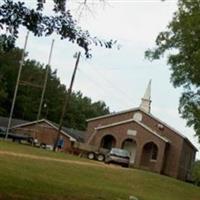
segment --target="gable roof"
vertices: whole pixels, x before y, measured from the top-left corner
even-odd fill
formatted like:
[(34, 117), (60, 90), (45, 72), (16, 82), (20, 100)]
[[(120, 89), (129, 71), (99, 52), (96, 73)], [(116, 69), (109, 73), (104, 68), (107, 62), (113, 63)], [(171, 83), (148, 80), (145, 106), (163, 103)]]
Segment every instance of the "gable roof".
[[(8, 117), (4, 117), (0, 116), (0, 127), (5, 128), (7, 128), (9, 119)], [(17, 119), (13, 118), (11, 122), (11, 126), (14, 126), (28, 122), (28, 121)]]
[(134, 122), (138, 124), (138, 125), (142, 127), (155, 136), (159, 138), (165, 142), (169, 143), (170, 141), (166, 138), (162, 136), (161, 136), (157, 133), (148, 127), (144, 124), (133, 119), (127, 119), (129, 120), (121, 121), (119, 122), (106, 125), (97, 127), (97, 128), (94, 129), (99, 130), (112, 127), (125, 124), (127, 123)]
[(85, 120), (88, 122), (93, 121), (100, 119), (111, 117), (113, 116), (122, 114), (135, 111), (140, 110), (140, 108), (138, 107), (130, 109), (129, 109), (117, 112), (115, 112), (108, 114), (96, 117)]
[(94, 121), (100, 119), (106, 118), (118, 115), (130, 112), (139, 111), (143, 112), (144, 113), (155, 120), (159, 123), (163, 124), (165, 126), (171, 130), (176, 134), (180, 136), (182, 138), (197, 151), (199, 150), (190, 142), (190, 141), (187, 137), (182, 134), (177, 130), (161, 120), (150, 113), (147, 112), (139, 107), (135, 107), (135, 108), (125, 110), (117, 112), (113, 112), (113, 113), (97, 117), (93, 118), (87, 120), (87, 122)]
[[(67, 133), (72, 137), (76, 139), (76, 140), (80, 142), (84, 142), (85, 140), (86, 132), (71, 128), (63, 127), (62, 130)], [(59, 125), (55, 123), (53, 123), (58, 129)]]
[[(61, 131), (62, 134), (70, 138), (70, 140), (75, 141), (84, 141), (85, 132), (76, 130), (75, 129), (71, 129), (69, 128), (63, 127)], [(45, 119), (40, 119), (42, 120), (31, 121), (33, 122), (28, 122), (14, 126), (10, 129), (25, 127), (23, 126), (27, 126), (39, 123), (44, 122), (46, 123), (55, 129), (58, 130), (59, 126), (59, 125), (50, 121)]]

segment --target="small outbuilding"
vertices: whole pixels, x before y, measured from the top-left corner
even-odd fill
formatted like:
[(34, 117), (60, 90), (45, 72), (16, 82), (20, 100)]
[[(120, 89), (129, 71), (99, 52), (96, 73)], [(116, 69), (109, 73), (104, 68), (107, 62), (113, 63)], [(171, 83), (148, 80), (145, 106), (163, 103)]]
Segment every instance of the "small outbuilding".
[[(13, 119), (12, 122), (11, 130), (9, 130), (13, 133), (22, 135), (29, 136), (37, 140), (38, 144), (41, 144), (49, 146), (49, 147), (53, 147), (56, 142), (57, 137), (58, 133), (58, 124), (52, 122), (48, 120), (44, 119), (39, 120), (30, 122), (16, 119)], [(80, 142), (84, 142), (85, 132), (77, 130), (70, 128), (63, 127), (61, 131), (60, 138), (62, 138), (63, 142), (63, 146), (62, 150), (66, 152), (73, 152), (73, 142), (77, 141)], [(0, 127), (4, 130), (6, 130), (8, 122), (8, 118), (4, 117), (0, 117)]]

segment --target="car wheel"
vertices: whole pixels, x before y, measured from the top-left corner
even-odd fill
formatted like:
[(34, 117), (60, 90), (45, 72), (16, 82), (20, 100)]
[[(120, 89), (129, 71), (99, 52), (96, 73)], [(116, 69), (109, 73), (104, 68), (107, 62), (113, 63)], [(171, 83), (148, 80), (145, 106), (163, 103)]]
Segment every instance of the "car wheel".
[(95, 154), (93, 152), (89, 152), (87, 156), (88, 159), (93, 160), (95, 158)]
[(105, 156), (102, 154), (98, 154), (97, 156), (97, 160), (102, 162), (103, 160), (104, 162)]

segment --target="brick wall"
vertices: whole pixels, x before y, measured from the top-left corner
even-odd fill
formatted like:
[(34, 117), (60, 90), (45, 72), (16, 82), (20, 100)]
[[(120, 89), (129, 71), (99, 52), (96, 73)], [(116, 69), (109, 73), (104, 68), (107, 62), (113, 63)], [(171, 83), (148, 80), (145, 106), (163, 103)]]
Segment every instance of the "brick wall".
[[(116, 140), (117, 141), (115, 147), (120, 148), (122, 148), (122, 145), (125, 139), (132, 139), (137, 143), (135, 162), (134, 166), (137, 168), (144, 168), (145, 170), (145, 166), (142, 166), (141, 163), (142, 155), (143, 151), (143, 147), (146, 143), (153, 142), (156, 144), (159, 150), (158, 152), (158, 156), (157, 161), (153, 161), (148, 164), (150, 165), (146, 167), (146, 169), (160, 173), (162, 173), (161, 172), (163, 168), (163, 164), (165, 153), (165, 146), (166, 146), (165, 142), (161, 139), (150, 133), (145, 129), (136, 123), (134, 122), (130, 122), (128, 123), (119, 125), (112, 127), (102, 129), (98, 130), (94, 138), (91, 143), (91, 144), (95, 145), (99, 147), (101, 143), (102, 139), (105, 135), (112, 135)], [(127, 131), (131, 129), (136, 131), (137, 133), (135, 136), (131, 136), (127, 135)]]
[[(188, 157), (192, 157), (194, 159), (195, 155), (195, 151), (193, 147), (187, 142), (185, 140), (182, 136), (176, 133), (173, 129), (169, 128), (166, 124), (161, 122), (155, 118), (145, 113), (138, 109), (115, 115), (108, 116), (104, 118), (101, 118), (90, 121), (88, 121), (87, 134), (87, 140), (91, 139), (89, 143), (99, 146), (102, 139), (106, 134), (110, 134), (114, 136), (117, 142), (116, 146), (120, 148), (122, 143), (127, 137), (126, 133), (128, 129), (132, 129), (136, 130), (139, 134), (138, 133), (138, 138), (134, 138), (137, 142), (136, 167), (141, 167), (139, 165), (141, 157), (141, 153), (144, 143), (148, 142), (149, 135), (140, 127), (134, 123), (128, 124), (121, 126), (117, 126), (110, 128), (99, 130), (94, 135), (95, 128), (101, 126), (127, 120), (132, 119), (135, 113), (138, 112), (142, 113), (142, 120), (141, 122), (160, 135), (168, 139), (171, 142), (168, 144), (156, 143), (159, 147), (159, 149), (164, 149), (163, 153), (163, 157), (165, 158), (163, 162), (159, 164), (159, 168), (155, 166), (158, 164), (152, 163), (152, 167), (158, 171), (166, 175), (185, 180), (186, 174), (185, 170), (183, 170), (183, 166), (187, 165), (189, 159), (185, 158), (185, 154), (188, 154)], [(157, 139), (154, 137), (153, 141), (155, 142)], [(144, 135), (140, 139), (139, 135)], [(165, 148), (161, 147), (163, 144)], [(190, 171), (190, 168), (186, 169)]]
[[(56, 141), (57, 135), (57, 130), (48, 124), (44, 122), (40, 122), (40, 123), (29, 125), (18, 128), (16, 128), (12, 130), (13, 132), (26, 135), (31, 136), (34, 138), (36, 137), (37, 138), (39, 143), (44, 143), (48, 145), (54, 145)], [(70, 151), (71, 149), (71, 143), (70, 138), (62, 134), (64, 141), (64, 151)]]

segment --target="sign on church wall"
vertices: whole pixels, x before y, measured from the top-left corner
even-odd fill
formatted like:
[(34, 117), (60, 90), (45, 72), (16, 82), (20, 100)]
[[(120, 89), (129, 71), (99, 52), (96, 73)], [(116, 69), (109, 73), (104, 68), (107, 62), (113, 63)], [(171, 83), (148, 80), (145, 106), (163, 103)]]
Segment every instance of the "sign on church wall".
[(127, 134), (129, 136), (136, 136), (137, 135), (137, 131), (136, 130), (128, 129)]

